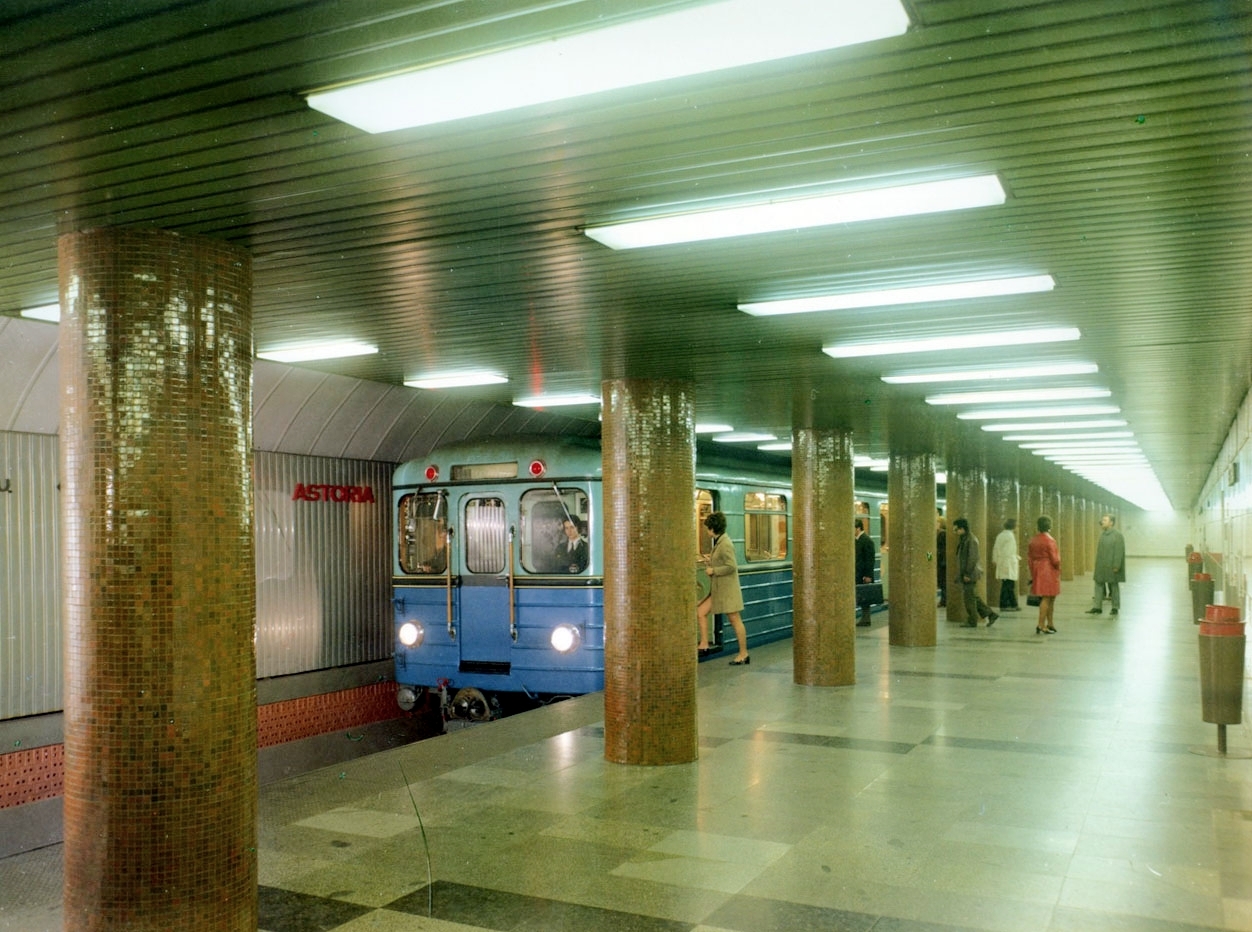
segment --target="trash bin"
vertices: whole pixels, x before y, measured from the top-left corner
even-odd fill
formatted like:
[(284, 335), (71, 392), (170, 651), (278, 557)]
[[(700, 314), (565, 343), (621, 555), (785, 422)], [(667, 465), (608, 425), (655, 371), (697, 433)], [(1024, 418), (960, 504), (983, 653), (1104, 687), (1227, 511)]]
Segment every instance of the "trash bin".
[(1211, 574), (1197, 573), (1192, 578), (1191, 588), (1192, 604), (1192, 620), (1194, 624), (1199, 624), (1204, 620), (1207, 607), (1214, 602), (1214, 584)]
[(1187, 553), (1186, 559), (1187, 561), (1187, 578), (1190, 586), (1195, 574), (1203, 571), (1203, 554), (1198, 551), (1192, 550)]
[(1242, 692), (1246, 638), (1238, 607), (1209, 605), (1199, 631), (1200, 677), (1203, 721), (1220, 725), (1241, 724)]

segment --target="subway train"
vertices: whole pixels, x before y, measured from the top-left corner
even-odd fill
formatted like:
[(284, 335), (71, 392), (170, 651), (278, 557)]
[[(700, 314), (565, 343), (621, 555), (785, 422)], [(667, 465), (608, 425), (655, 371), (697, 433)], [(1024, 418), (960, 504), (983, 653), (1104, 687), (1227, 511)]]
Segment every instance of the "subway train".
[[(484, 441), (446, 446), (396, 468), (393, 483), (395, 541), (393, 589), (397, 701), (406, 711), (435, 692), (448, 720), (486, 721), (508, 711), (511, 705), (597, 691), (604, 686), (604, 596), (603, 497), (600, 442), (589, 438), (547, 438)], [(703, 518), (712, 511), (723, 511), (736, 548), (745, 606), (742, 616), (751, 646), (791, 635), (792, 624), (792, 566), (790, 466), (740, 458), (700, 446), (692, 501), (698, 538), (692, 541), (692, 583), (707, 592), (707, 577), (698, 571), (695, 555), (712, 549)], [(872, 535), (881, 542), (885, 492), (857, 490), (857, 512), (870, 514)], [(718, 647), (722, 642), (721, 617), (716, 618), (712, 634)], [(696, 625), (692, 617), (692, 645), (696, 644)]]

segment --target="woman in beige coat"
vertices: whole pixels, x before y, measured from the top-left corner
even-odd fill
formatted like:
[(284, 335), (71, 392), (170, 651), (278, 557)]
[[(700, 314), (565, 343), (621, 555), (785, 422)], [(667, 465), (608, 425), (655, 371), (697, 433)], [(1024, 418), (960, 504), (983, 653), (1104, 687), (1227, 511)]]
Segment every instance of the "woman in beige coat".
[(738, 654), (730, 661), (731, 665), (745, 665), (750, 663), (747, 645), (746, 631), (740, 614), (743, 608), (743, 601), (739, 582), (736, 557), (733, 543), (726, 535), (726, 518), (722, 512), (713, 512), (705, 518), (704, 525), (713, 534), (713, 547), (709, 554), (701, 557), (710, 580), (710, 593), (697, 605), (697, 614), (701, 649), (708, 649), (708, 618), (710, 613), (727, 615), (735, 632), (738, 644)]

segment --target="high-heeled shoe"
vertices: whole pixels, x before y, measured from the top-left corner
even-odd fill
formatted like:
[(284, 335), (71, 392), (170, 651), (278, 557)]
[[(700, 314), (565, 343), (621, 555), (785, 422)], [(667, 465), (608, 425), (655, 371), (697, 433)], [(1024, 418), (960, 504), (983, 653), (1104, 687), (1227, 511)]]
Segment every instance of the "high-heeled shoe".
[(750, 665), (750, 656), (746, 656), (741, 660), (737, 659), (733, 659), (729, 661), (729, 665)]
[(1035, 630), (1037, 635), (1042, 635), (1047, 633), (1046, 629), (1037, 626)]
[(1057, 628), (1050, 626), (1045, 630), (1049, 634), (1053, 634), (1057, 633)]

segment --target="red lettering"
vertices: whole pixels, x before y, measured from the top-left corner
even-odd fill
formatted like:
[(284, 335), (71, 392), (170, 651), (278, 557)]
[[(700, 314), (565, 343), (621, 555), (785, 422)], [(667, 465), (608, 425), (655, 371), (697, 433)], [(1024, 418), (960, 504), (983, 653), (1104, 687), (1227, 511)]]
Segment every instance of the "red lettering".
[(297, 483), (292, 495), (292, 501), (364, 503), (374, 504), (376, 501), (372, 487), (320, 484), (311, 484)]

